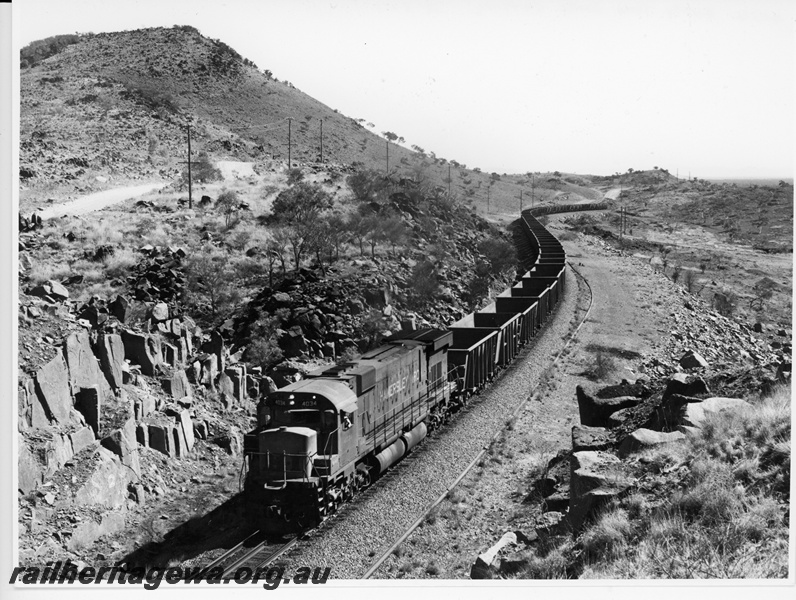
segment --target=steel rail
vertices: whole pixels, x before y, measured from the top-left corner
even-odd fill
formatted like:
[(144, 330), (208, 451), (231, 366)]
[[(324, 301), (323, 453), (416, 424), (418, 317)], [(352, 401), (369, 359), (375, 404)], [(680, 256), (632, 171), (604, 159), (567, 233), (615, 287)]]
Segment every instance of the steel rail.
[[(439, 505), (485, 455), (489, 448), (508, 426), (505, 425), (495, 433), (488, 444), (481, 450), (456, 479), (417, 520), (413, 522), (400, 538), (389, 547), (372, 565), (361, 579), (369, 579), (399, 545), (404, 542), (419, 526), (430, 512)], [(567, 261), (568, 265), (579, 278), (585, 283), (589, 293), (589, 305), (583, 318), (554, 358), (548, 369), (553, 368), (558, 362), (569, 345), (576, 339), (577, 335), (589, 316), (594, 303), (593, 291), (586, 278), (573, 266), (571, 262)], [(541, 381), (534, 386), (529, 395), (517, 407), (511, 414), (506, 424), (513, 422), (530, 399), (534, 396), (540, 385)]]

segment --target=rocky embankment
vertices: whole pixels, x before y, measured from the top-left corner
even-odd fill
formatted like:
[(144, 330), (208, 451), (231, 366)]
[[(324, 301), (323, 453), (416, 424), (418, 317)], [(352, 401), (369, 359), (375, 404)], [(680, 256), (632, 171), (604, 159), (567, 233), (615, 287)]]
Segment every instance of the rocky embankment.
[[(478, 557), (471, 571), (471, 578), (515, 577), (533, 570), (533, 563), (556, 548), (567, 548), (568, 564), (562, 566), (558, 576), (579, 577), (585, 555), (575, 542), (601, 517), (607, 507), (620, 504), (633, 494), (644, 496), (651, 507), (664, 505), (673, 492), (683, 489), (691, 473), (688, 460), (661, 469), (644, 455), (650, 449), (687, 443), (689, 437), (699, 436), (709, 415), (722, 412), (742, 414), (753, 407), (749, 400), (772, 393), (778, 384), (791, 383), (791, 342), (787, 331), (770, 332), (761, 322), (747, 327), (708, 310), (701, 301), (686, 299), (681, 310), (672, 315), (676, 328), (659, 356), (649, 357), (638, 371), (645, 373), (633, 381), (624, 380), (614, 385), (582, 384), (575, 389), (580, 423), (571, 428), (571, 447), (562, 450), (548, 462), (542, 477), (534, 481), (528, 497), (540, 502), (541, 514), (533, 531), (508, 532)], [(782, 489), (787, 494), (787, 481)]]

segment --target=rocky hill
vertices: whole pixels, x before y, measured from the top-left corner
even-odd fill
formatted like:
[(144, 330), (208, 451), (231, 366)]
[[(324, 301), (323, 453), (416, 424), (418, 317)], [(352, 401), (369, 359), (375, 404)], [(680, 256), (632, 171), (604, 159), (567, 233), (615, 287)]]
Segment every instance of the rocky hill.
[(224, 42), (207, 38), (189, 25), (121, 32), (67, 36), (59, 43), (37, 42), (22, 50), (20, 138), (21, 207), (25, 213), (52, 198), (58, 200), (132, 180), (174, 180), (185, 168), (187, 157), (187, 125), (191, 125), (194, 157), (205, 151), (212, 160), (233, 159), (286, 165), (290, 122), (291, 158), (294, 163), (315, 163), (321, 160), (321, 121), (323, 125), (323, 161), (328, 164), (356, 164), (402, 176), (424, 177), (484, 212), (517, 214), (523, 190), (525, 206), (547, 200), (599, 199), (601, 194), (591, 189), (587, 180), (558, 173), (490, 174), (435, 155), (433, 151), (390, 142), (388, 158), (387, 141), (363, 126), (364, 119), (346, 116), (274, 76), (265, 65), (256, 66)]

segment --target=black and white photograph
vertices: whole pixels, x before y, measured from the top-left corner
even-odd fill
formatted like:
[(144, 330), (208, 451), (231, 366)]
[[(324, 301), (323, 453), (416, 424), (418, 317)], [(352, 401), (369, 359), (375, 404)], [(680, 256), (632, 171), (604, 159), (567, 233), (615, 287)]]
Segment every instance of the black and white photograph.
[(19, 0), (3, 7), (3, 152), (5, 364), (6, 368), (2, 594), (36, 598), (99, 589), (103, 594), (312, 592), (337, 597), (445, 593), (525, 597), (529, 594), (725, 598), (731, 589), (779, 600), (796, 592), (791, 499), (795, 41), (796, 6), (789, 0), (401, 0), (174, 0)]

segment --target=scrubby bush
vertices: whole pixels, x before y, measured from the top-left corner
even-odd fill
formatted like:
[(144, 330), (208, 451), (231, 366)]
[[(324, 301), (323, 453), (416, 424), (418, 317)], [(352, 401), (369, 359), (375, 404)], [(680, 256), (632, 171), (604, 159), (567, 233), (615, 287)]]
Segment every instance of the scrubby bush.
[(618, 368), (616, 362), (612, 356), (606, 352), (598, 351), (595, 354), (592, 362), (586, 370), (586, 375), (596, 381), (606, 381)]
[(440, 289), (439, 276), (433, 263), (427, 260), (419, 262), (413, 269), (409, 282), (409, 288), (412, 295), (412, 300), (415, 306), (421, 306), (435, 297)]

